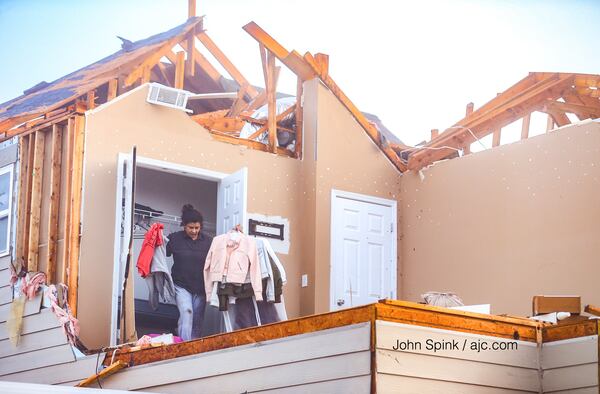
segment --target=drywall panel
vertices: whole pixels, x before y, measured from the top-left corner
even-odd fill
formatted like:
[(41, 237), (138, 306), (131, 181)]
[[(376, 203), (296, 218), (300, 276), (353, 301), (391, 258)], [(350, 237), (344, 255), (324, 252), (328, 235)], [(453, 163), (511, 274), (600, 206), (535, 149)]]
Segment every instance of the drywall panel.
[(384, 394), (398, 394), (402, 393), (411, 394), (512, 394), (524, 394), (539, 391), (529, 391), (515, 390), (468, 384), (418, 378), (378, 373), (376, 377), (377, 381), (377, 393)]
[(600, 193), (600, 122), (586, 122), (522, 141), (439, 163), (423, 170), (424, 180), (412, 171), (402, 176), (402, 255), (403, 267), (402, 298), (417, 301), (422, 293), (429, 291), (454, 291), (468, 304), (490, 303), (494, 314), (527, 315), (531, 313), (531, 298), (537, 294), (577, 294), (582, 296), (582, 305), (600, 303), (597, 281), (600, 271), (597, 257), (600, 253), (600, 205), (597, 198)]
[(82, 380), (96, 373), (96, 366), (102, 362), (103, 354), (98, 355), (100, 356), (95, 355), (69, 362), (35, 369), (17, 373), (1, 376), (0, 380), (19, 382), (53, 384), (63, 384), (68, 383), (72, 386)]
[[(145, 389), (149, 387), (170, 385), (185, 381), (201, 379), (227, 380), (227, 377), (238, 373), (247, 372), (253, 375), (257, 371), (263, 371), (265, 378), (272, 375), (267, 370), (277, 365), (286, 365), (345, 354), (360, 354), (369, 350), (370, 336), (370, 323), (365, 323), (327, 330), (238, 347), (144, 365), (127, 369), (103, 383), (103, 387), (131, 390)], [(209, 393), (212, 389), (204, 388)]]
[(540, 386), (537, 369), (532, 369), (449, 358), (376, 349), (376, 358), (377, 372), (391, 375), (406, 376), (427, 379), (486, 386), (508, 389), (537, 392)]
[[(287, 217), (290, 222), (292, 237), (296, 226), (303, 220), (305, 199), (300, 187), (300, 161), (214, 140), (206, 130), (191, 120), (187, 114), (179, 110), (153, 105), (146, 102), (147, 87), (142, 87), (114, 103), (86, 115), (86, 143), (84, 185), (83, 230), (81, 245), (79, 288), (79, 315), (82, 339), (88, 346), (95, 347), (108, 344), (110, 331), (113, 272), (116, 203), (115, 198), (118, 153), (129, 153), (133, 145), (137, 145), (137, 152), (139, 156), (226, 173), (233, 173), (243, 167), (248, 167), (248, 211), (267, 215)], [(299, 316), (300, 292), (300, 266), (309, 260), (303, 258), (302, 246), (292, 238), (289, 255), (279, 256), (286, 268), (289, 283), (283, 288), (289, 317)]]
[(222, 393), (254, 392), (272, 389), (280, 389), (331, 380), (339, 380), (350, 377), (363, 376), (370, 373), (370, 351), (363, 352), (353, 353), (280, 365), (275, 365), (265, 368), (254, 369), (196, 380), (181, 382), (163, 386), (144, 388), (144, 391), (164, 393), (204, 392), (217, 394)]
[[(533, 369), (537, 369), (539, 364), (538, 359), (538, 349), (536, 344), (530, 342), (509, 340), (500, 338), (418, 326), (381, 321), (376, 321), (376, 348), (400, 353), (404, 352), (456, 359), (475, 361), (502, 365), (515, 366)], [(492, 350), (491, 346), (501, 346), (503, 350)], [(482, 350), (484, 346), (487, 350)]]
[[(24, 317), (23, 322), (22, 335), (45, 330), (57, 327), (60, 327), (60, 323), (54, 314), (48, 309), (43, 309), (40, 313)], [(7, 326), (7, 322), (0, 322), (0, 340), (4, 340), (8, 338)]]
[(14, 355), (56, 346), (67, 343), (67, 339), (61, 326), (51, 329), (23, 335), (19, 338), (19, 342), (16, 347), (7, 339), (0, 341), (0, 362), (2, 362), (2, 358)]
[[(314, 190), (315, 208), (315, 244), (314, 273), (315, 313), (330, 311), (330, 256), (331, 190), (334, 189), (394, 200), (400, 199), (400, 173), (374, 143), (350, 113), (328, 89), (316, 79), (305, 83), (304, 102), (316, 101), (316, 107), (311, 111), (305, 110), (304, 118), (305, 122), (314, 122), (314, 137), (305, 139), (305, 145), (312, 143), (312, 156), (305, 155), (305, 160), (314, 160), (315, 182)], [(400, 245), (399, 231), (396, 231), (396, 244)], [(400, 261), (398, 257), (396, 267), (400, 270)], [(400, 216), (397, 211), (398, 221)]]

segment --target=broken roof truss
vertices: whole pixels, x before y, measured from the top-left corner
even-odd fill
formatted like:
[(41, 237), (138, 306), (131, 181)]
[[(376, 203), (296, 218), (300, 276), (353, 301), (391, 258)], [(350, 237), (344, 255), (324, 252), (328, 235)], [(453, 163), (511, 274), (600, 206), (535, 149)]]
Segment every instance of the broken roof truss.
[(537, 111), (548, 114), (547, 132), (556, 125), (560, 127), (571, 123), (566, 113), (574, 114), (579, 120), (600, 117), (600, 75), (561, 73), (535, 73), (529, 73), (529, 75), (479, 108), (474, 111), (472, 102), (468, 104), (465, 117), (437, 136), (437, 130), (432, 130), (432, 140), (422, 146), (408, 149), (394, 145), (394, 149), (404, 160), (409, 170), (419, 170), (437, 161), (456, 155), (456, 150), (462, 150), (464, 154), (469, 154), (471, 143), (493, 133), (492, 147), (500, 145), (501, 129), (522, 118), (521, 140), (528, 138), (531, 113)]

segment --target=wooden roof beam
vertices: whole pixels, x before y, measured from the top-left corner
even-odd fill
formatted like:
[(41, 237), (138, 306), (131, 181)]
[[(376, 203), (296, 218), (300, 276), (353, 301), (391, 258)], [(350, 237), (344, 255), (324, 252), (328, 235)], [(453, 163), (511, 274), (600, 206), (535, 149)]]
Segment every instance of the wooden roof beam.
[(143, 62), (135, 67), (124, 80), (125, 87), (131, 86), (131, 85), (144, 76), (144, 73), (151, 69), (159, 62), (161, 58), (169, 53), (175, 45), (183, 41), (190, 32), (194, 32), (198, 25), (202, 26), (202, 19), (199, 19), (195, 22), (190, 24), (183, 33), (172, 38), (143, 60)]
[(258, 92), (247, 80), (242, 74), (207, 34), (203, 31), (196, 35), (196, 36), (200, 41), (231, 76), (240, 86), (248, 85), (248, 92), (251, 98), (257, 97)]
[[(321, 68), (310, 52), (307, 52), (304, 56), (304, 58), (323, 83), (338, 99), (346, 108), (354, 118), (361, 126), (378, 147), (381, 147), (387, 158), (402, 172), (406, 170), (407, 168), (393, 149), (389, 145), (385, 147), (382, 145), (379, 132), (376, 128), (344, 93), (341, 89), (329, 75), (321, 74)], [(411, 147), (405, 146), (405, 150)]]
[(196, 0), (188, 0), (188, 19), (196, 16)]
[(306, 62), (299, 53), (294, 50), (290, 52), (254, 22), (250, 22), (242, 28), (257, 41), (273, 54), (287, 67), (304, 81), (315, 78), (317, 74)]
[(537, 81), (539, 74), (532, 74), (489, 102), (496, 104), (492, 106), (488, 103), (454, 126), (448, 129), (437, 138), (419, 149), (415, 150), (409, 158), (408, 168), (412, 170), (418, 170), (436, 161), (447, 157), (454, 149), (427, 149), (447, 147), (458, 149), (473, 138), (465, 128), (471, 129), (478, 139), (490, 133), (490, 131), (501, 127), (537, 109), (546, 99), (555, 99), (562, 96), (564, 89), (572, 85), (574, 78), (573, 74), (555, 74), (547, 74), (541, 81)]
[(545, 105), (551, 110), (572, 113), (576, 115), (581, 119), (600, 117), (600, 100), (597, 107), (588, 106), (565, 102), (550, 101)]

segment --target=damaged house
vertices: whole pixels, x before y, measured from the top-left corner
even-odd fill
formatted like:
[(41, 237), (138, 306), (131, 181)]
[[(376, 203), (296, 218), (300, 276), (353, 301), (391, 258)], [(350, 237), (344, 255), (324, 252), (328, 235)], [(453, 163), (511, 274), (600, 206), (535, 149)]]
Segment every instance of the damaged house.
[[(362, 113), (329, 75), (327, 55), (289, 51), (252, 21), (242, 28), (257, 42), (266, 88), (253, 87), (204, 30), (203, 19), (192, 15), (187, 22), (166, 32), (135, 42), (124, 41), (120, 51), (51, 83), (41, 83), (0, 107), (0, 184), (5, 197), (0, 215), (0, 249), (4, 250), (0, 269), (0, 380), (74, 385), (92, 375), (85, 385), (160, 392), (306, 392), (482, 392), (598, 392), (598, 323), (577, 313), (557, 325), (516, 317), (530, 314), (529, 302), (536, 294), (579, 294), (585, 304), (600, 304), (596, 283), (600, 208), (596, 197), (600, 189), (600, 124), (599, 75), (534, 72), (481, 107), (468, 106), (464, 119), (417, 147), (406, 146), (373, 115)], [(218, 314), (204, 339), (158, 346), (119, 346), (152, 332), (167, 332), (176, 325), (177, 309), (172, 302), (161, 302), (157, 310), (151, 308), (149, 291), (134, 266), (146, 229), (153, 223), (163, 223), (166, 234), (179, 230), (181, 205), (191, 203), (203, 213), (205, 232), (218, 236), (239, 225), (248, 235), (269, 241), (285, 268), (285, 321), (223, 333)], [(10, 314), (18, 272), (44, 273), (46, 285), (65, 283), (66, 296), (48, 300), (40, 289), (23, 306), (19, 346), (11, 345)], [(395, 340), (402, 336), (419, 341), (518, 344), (514, 352), (442, 351), (434, 356), (421, 349), (404, 349)], [(494, 315), (417, 304), (421, 294), (431, 290), (454, 291), (470, 304), (491, 303)], [(548, 114), (548, 133), (528, 139), (530, 115), (536, 111)], [(502, 128), (523, 118), (521, 142), (500, 146)], [(76, 341), (63, 335), (63, 327), (74, 321), (55, 318), (55, 305), (77, 317), (79, 329)], [(295, 96), (276, 91), (279, 72), (293, 72), (298, 80)], [(494, 148), (470, 155), (470, 146), (491, 133)], [(202, 52), (207, 50), (230, 75), (223, 76)], [(87, 347), (86, 351), (73, 353), (73, 344)]]

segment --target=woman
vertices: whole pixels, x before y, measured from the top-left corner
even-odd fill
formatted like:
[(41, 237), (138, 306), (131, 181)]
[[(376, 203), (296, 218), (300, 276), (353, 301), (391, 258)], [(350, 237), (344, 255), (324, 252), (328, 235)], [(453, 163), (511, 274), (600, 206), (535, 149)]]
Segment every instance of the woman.
[(206, 299), (203, 274), (203, 270), (207, 254), (213, 238), (202, 232), (203, 218), (200, 212), (191, 205), (187, 204), (182, 207), (182, 221), (183, 231), (176, 232), (171, 234), (166, 249), (167, 256), (173, 256), (174, 263), (171, 271), (176, 293), (176, 301), (179, 312), (178, 329), (178, 335), (185, 341), (200, 337), (206, 303)]

